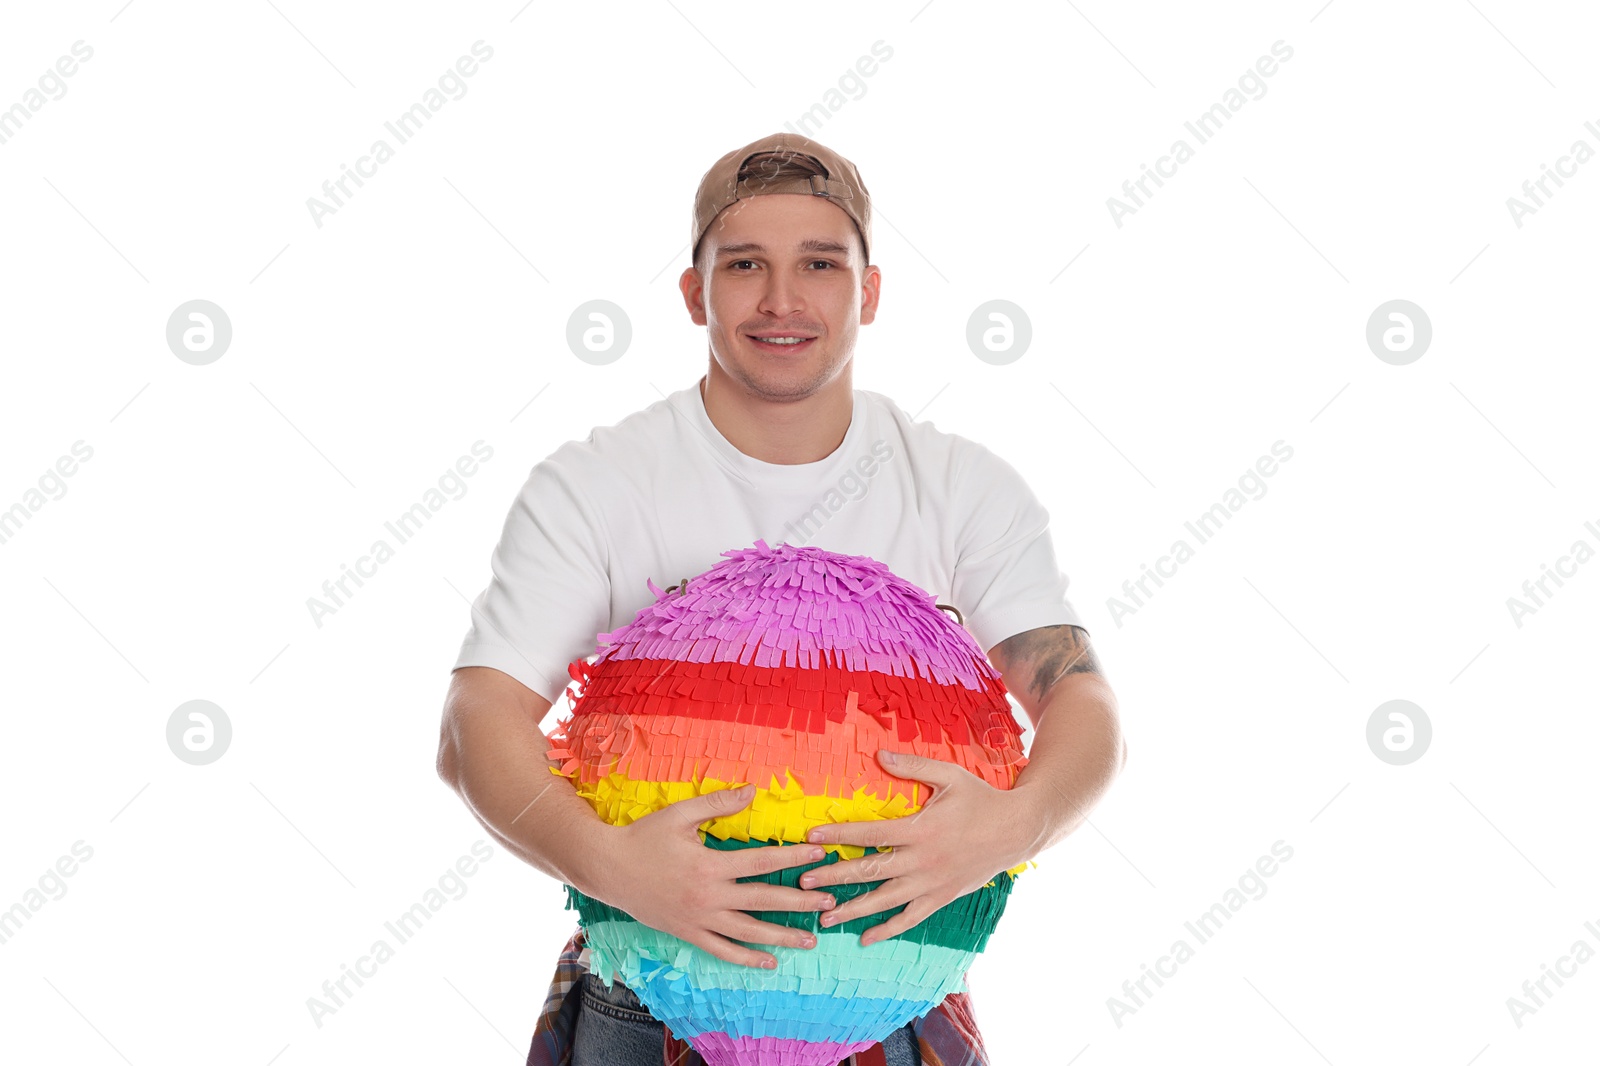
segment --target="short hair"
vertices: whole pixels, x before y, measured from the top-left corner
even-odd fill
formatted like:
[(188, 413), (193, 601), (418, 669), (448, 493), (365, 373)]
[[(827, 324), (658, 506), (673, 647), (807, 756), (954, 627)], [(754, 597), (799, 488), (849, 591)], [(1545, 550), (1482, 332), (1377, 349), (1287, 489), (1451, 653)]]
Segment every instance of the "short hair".
[[(825, 169), (812, 157), (795, 150), (758, 153), (745, 162), (738, 171), (737, 179), (757, 186), (793, 179), (808, 180), (812, 175), (827, 177)], [(704, 276), (710, 265), (703, 261), (706, 247), (705, 234), (702, 234), (692, 253), (693, 264)], [(852, 220), (852, 230), (866, 259), (865, 244)], [(705, 233), (711, 232), (709, 224)]]

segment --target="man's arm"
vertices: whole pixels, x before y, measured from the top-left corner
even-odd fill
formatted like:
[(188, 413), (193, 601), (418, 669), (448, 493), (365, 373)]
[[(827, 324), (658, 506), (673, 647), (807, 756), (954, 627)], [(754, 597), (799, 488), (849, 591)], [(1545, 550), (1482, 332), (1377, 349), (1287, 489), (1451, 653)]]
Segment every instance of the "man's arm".
[(958, 764), (925, 756), (901, 755), (883, 764), (889, 774), (930, 784), (936, 792), (919, 811), (902, 819), (875, 819), (819, 826), (808, 833), (808, 841), (892, 849), (826, 865), (799, 878), (803, 888), (877, 880), (884, 883), (845, 902), (820, 920), (824, 927), (904, 906), (898, 914), (862, 932), (863, 946), (902, 934), (945, 905), (993, 880), (995, 874), (1029, 860), (1076, 829), (1109, 785), (1127, 755), (1118, 724), (1115, 699), (1090, 650), (1086, 631), (1062, 624), (1025, 631), (997, 644), (989, 654), (1003, 681), (1036, 725), (1028, 760), (1008, 790), (997, 789)]
[(453, 671), (442, 720), (436, 768), (439, 776), (460, 795), (474, 815), (501, 843), (531, 865), (586, 894), (595, 894), (592, 866), (600, 851), (595, 843), (607, 825), (576, 791), (569, 779), (548, 773), (550, 743), (539, 726), (552, 704), (509, 675), (491, 667), (468, 667)]
[(779, 885), (766, 877), (776, 871), (821, 860), (823, 850), (805, 847), (757, 848), (726, 852), (703, 846), (696, 827), (711, 819), (732, 815), (753, 804), (755, 789), (722, 789), (676, 801), (621, 828), (610, 826), (577, 792), (569, 778), (550, 774), (549, 743), (539, 726), (552, 704), (509, 675), (490, 667), (462, 667), (454, 670), (442, 723), (436, 770), (460, 795), (481, 823), (515, 855), (584, 894), (623, 910), (643, 924), (683, 939), (732, 964), (776, 967), (776, 955), (748, 944), (812, 948), (817, 939), (805, 929), (755, 918), (749, 911), (821, 911), (835, 905), (831, 894)]
[(1074, 831), (1096, 805), (1126, 761), (1127, 747), (1122, 737), (1115, 696), (1104, 677), (1084, 628), (1057, 624), (1025, 631), (998, 643), (988, 655), (1007, 688), (1029, 716), (1035, 731), (1026, 765), (1018, 774), (1011, 791), (1030, 798), (1037, 836), (1029, 854), (1040, 853)]

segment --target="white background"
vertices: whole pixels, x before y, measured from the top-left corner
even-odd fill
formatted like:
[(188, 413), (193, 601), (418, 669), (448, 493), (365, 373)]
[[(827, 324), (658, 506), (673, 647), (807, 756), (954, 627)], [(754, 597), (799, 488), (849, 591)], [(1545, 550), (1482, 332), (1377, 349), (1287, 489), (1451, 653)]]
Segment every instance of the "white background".
[[(505, 512), (533, 462), (697, 379), (707, 352), (678, 295), (694, 186), (716, 156), (798, 119), (881, 41), (893, 52), (814, 133), (859, 166), (874, 200), (883, 307), (856, 349), (855, 384), (992, 448), (1022, 471), (1051, 512), (1058, 553), (1120, 701), (1132, 756), (1091, 823), (1039, 858), (970, 981), (995, 1063), (1498, 1063), (1573, 1061), (1592, 1052), (1600, 963), (1585, 964), (1518, 1027), (1505, 1002), (1581, 939), (1600, 949), (1600, 870), (1593, 851), (1597, 563), (1589, 562), (1518, 626), (1506, 602), (1581, 539), (1599, 548), (1593, 315), (1600, 160), (1586, 164), (1518, 227), (1505, 202), (1600, 122), (1593, 44), (1600, 22), (1586, 5), (1470, 2), (1182, 5), (901, 3), (831, 7), (729, 3), (358, 5), (113, 1), (7, 8), (0, 38), (0, 108), (13, 106), (81, 39), (94, 55), (0, 147), (3, 394), (0, 509), (17, 504), (79, 439), (94, 455), (0, 549), (7, 632), (0, 909), (19, 902), (78, 840), (94, 853), (0, 950), (4, 1058), (85, 1063), (521, 1062), (559, 948), (575, 922), (556, 883), (500, 851), (338, 1011), (315, 1025), (306, 1004), (486, 834), (432, 770), (442, 695)], [(495, 454), (430, 524), (318, 628), (305, 605), (480, 439)], [(319, 228), (305, 205), (481, 39), (494, 50), (465, 87)], [(1196, 556), (1119, 626), (1107, 604), (1281, 439), (1294, 455)], [(210, 366), (182, 363), (165, 343), (167, 317), (191, 299), (214, 300), (232, 320), (232, 346)], [(622, 359), (595, 367), (567, 349), (566, 318), (591, 298), (623, 306), (635, 332)], [(191, 767), (167, 748), (167, 718), (193, 698), (223, 707), (234, 737), (219, 762)], [(991, 298), (1024, 308), (1034, 340), (1015, 363), (991, 366), (966, 346), (967, 316)], [(1424, 708), (1434, 739), (1419, 761), (1389, 766), (1367, 748), (1367, 719), (1392, 698)], [(1407, 366), (1377, 359), (1364, 338), (1374, 308), (1413, 300), (1432, 320), (1432, 346)], [(1211, 942), (1184, 930), (1281, 839), (1294, 853)], [(1294, 54), (1207, 144), (1184, 130), (1282, 40)], [(1182, 136), (1196, 154), (1119, 228), (1106, 202)], [(1107, 1002), (1182, 937), (1197, 953), (1118, 1026)]]

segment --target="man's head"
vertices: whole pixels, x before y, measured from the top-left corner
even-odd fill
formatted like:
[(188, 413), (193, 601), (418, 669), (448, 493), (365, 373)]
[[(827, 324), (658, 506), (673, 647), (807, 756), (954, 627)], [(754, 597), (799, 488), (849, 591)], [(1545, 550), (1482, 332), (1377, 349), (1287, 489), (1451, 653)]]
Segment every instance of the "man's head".
[[(712, 359), (749, 393), (770, 401), (802, 400), (837, 378), (852, 357), (858, 328), (875, 318), (881, 271), (868, 263), (871, 227), (868, 194), (852, 164), (819, 145), (779, 134), (724, 156), (706, 175), (697, 194), (693, 231), (693, 265), (679, 278), (693, 322), (707, 326)], [(798, 344), (781, 344), (762, 340), (773, 336), (802, 338)]]

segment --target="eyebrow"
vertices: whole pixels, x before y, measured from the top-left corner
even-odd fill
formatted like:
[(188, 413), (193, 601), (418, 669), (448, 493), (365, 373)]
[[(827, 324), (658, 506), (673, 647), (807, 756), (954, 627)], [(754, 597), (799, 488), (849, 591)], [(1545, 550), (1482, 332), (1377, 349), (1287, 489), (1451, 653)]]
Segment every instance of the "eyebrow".
[[(818, 252), (848, 255), (850, 250), (848, 246), (831, 239), (813, 237), (802, 240), (797, 246), (798, 251), (807, 253)], [(768, 250), (758, 242), (742, 241), (719, 246), (717, 253), (718, 259), (742, 255), (749, 253), (764, 253)]]

